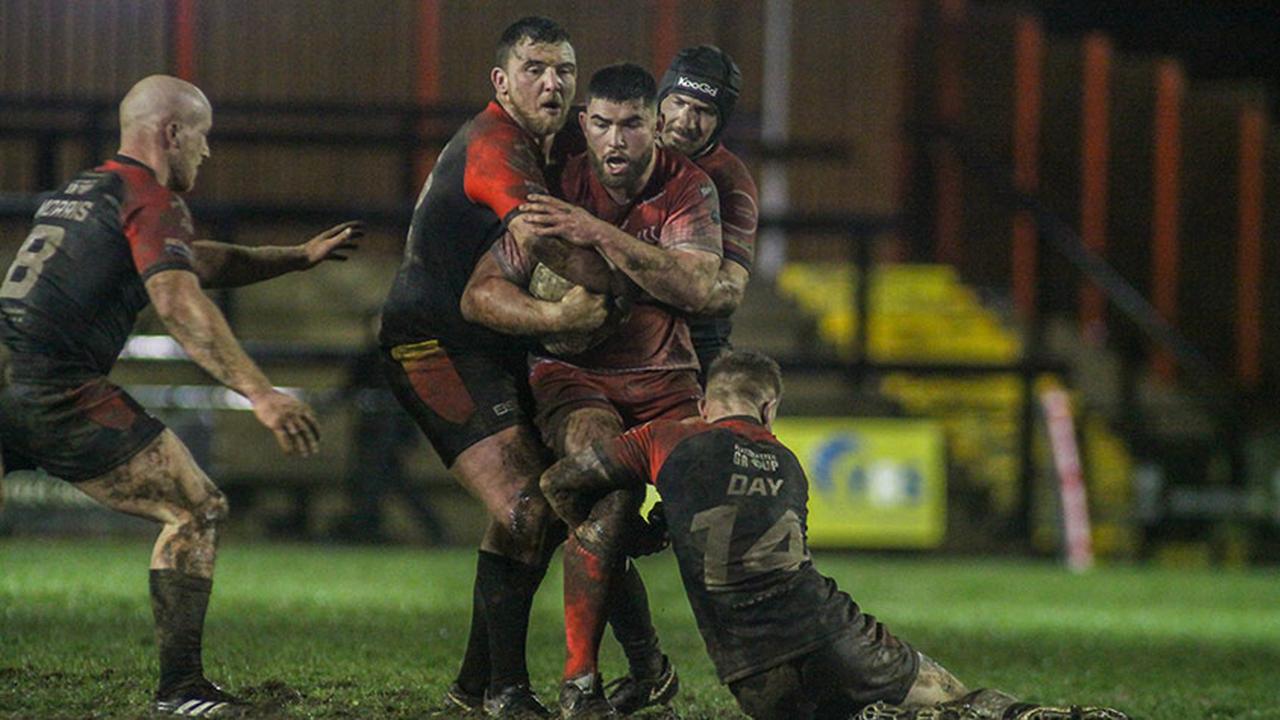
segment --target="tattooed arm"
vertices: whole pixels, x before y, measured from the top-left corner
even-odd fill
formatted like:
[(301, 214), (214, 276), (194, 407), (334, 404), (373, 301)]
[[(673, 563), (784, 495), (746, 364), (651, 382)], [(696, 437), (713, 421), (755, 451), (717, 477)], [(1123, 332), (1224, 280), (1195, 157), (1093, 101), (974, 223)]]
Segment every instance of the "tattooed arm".
[(728, 317), (736, 311), (744, 296), (749, 274), (746, 268), (734, 261), (724, 260), (721, 264), (707, 302), (699, 311), (699, 315), (715, 317)]
[(318, 450), (319, 432), (313, 412), (305, 403), (274, 389), (265, 375), (244, 351), (232, 333), (222, 313), (201, 290), (196, 275), (184, 270), (166, 270), (154, 274), (146, 280), (146, 289), (163, 323), (191, 358), (218, 381), (249, 399), (258, 420), (272, 431), (283, 450), (288, 453), (311, 454)]
[(348, 252), (357, 248), (357, 241), (363, 234), (363, 225), (354, 220), (333, 227), (298, 245), (253, 247), (203, 240), (192, 243), (194, 254), (194, 265), (203, 287), (210, 288), (238, 287), (263, 281), (291, 272), (305, 270), (325, 261), (346, 261)]

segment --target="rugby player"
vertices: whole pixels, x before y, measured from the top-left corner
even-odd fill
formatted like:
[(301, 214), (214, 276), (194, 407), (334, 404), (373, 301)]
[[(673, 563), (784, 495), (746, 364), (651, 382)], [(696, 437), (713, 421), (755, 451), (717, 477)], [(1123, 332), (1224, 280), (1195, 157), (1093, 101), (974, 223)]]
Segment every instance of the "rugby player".
[(441, 154), (418, 199), (406, 243), (404, 259), (383, 308), (380, 342), (391, 389), (425, 434), (455, 479), (482, 503), (491, 519), (479, 549), (468, 647), (458, 676), (445, 697), (449, 703), (503, 717), (540, 717), (548, 714), (529, 688), (525, 646), (531, 603), (558, 540), (547, 536), (552, 525), (560, 525), (539, 492), (537, 478), (546, 465), (545, 451), (532, 427), (525, 354), (531, 345), (517, 337), (592, 330), (605, 320), (604, 298), (578, 287), (556, 302), (540, 301), (519, 288), (477, 282), (464, 299), (473, 271), (480, 279), (493, 261), (486, 251), (517, 222), (520, 204), (533, 192), (547, 192), (544, 176), (554, 135), (564, 125), (576, 88), (576, 55), (565, 30), (549, 19), (529, 16), (510, 25), (501, 35), (490, 76), (496, 99), (457, 132)]
[(309, 455), (318, 451), (319, 434), (313, 410), (304, 403), (277, 390), (241, 348), (221, 313), (201, 288), (246, 285), (343, 256), (363, 231), (354, 223), (343, 223), (298, 246), (252, 248), (195, 240), (191, 217), (179, 194), (193, 188), (200, 165), (209, 155), (207, 137), (212, 121), (211, 105), (199, 88), (176, 78), (155, 74), (136, 83), (119, 104), (121, 143), (114, 158), (80, 174), (40, 204), (32, 228), (0, 286), (0, 340), (12, 355), (12, 382), (0, 394), (0, 444), (112, 509), (154, 520), (163, 525), (151, 556), (150, 589), (159, 649), (160, 678), (153, 709), (162, 714), (216, 717), (240, 715), (248, 707), (204, 678), (201, 655), (203, 624), (211, 590), (218, 535), (229, 509), (225, 496), (197, 465), (179, 438), (106, 377), (124, 345), (139, 312), (149, 303), (189, 356), (217, 380), (250, 400), (255, 417), (272, 432), (285, 453)]
[(708, 371), (706, 395), (700, 406), (701, 422), (654, 421), (553, 464), (540, 479), (543, 492), (576, 537), (587, 539), (604, 559), (621, 554), (619, 539), (594, 527), (585, 500), (653, 483), (663, 499), (671, 542), (693, 613), (721, 682), (727, 684), (743, 712), (756, 720), (797, 720), (858, 717), (867, 720), (1052, 720), (1124, 720), (1120, 712), (1098, 707), (1049, 707), (1023, 703), (995, 690), (971, 692), (947, 670), (897, 637), (812, 566), (806, 539), (808, 482), (798, 460), (770, 431), (782, 394), (778, 364), (762, 354), (733, 350), (717, 359)]
[[(703, 45), (680, 50), (659, 84), (659, 143), (666, 149), (684, 154), (706, 172), (716, 186), (722, 222), (723, 257), (709, 298), (697, 313), (687, 316), (692, 342), (699, 361), (699, 384), (705, 384), (705, 374), (712, 361), (728, 347), (732, 325), (729, 317), (741, 302), (753, 263), (758, 215), (758, 195), (754, 181), (742, 161), (719, 141), (731, 116), (741, 88), (741, 73), (733, 59), (718, 47)], [(622, 714), (630, 714), (660, 702), (672, 693), (671, 686), (675, 679), (669, 664), (662, 662), (647, 603), (632, 603), (634, 599), (645, 600), (646, 594), (639, 574), (631, 570), (629, 558), (626, 570), (616, 575), (608, 602), (609, 622), (628, 659), (629, 673), (607, 684), (609, 702)]]
[[(656, 418), (695, 418), (700, 391), (696, 359), (683, 314), (705, 306), (722, 260), (718, 199), (713, 182), (687, 158), (657, 146), (656, 82), (646, 70), (630, 63), (601, 68), (590, 80), (586, 109), (578, 116), (588, 150), (567, 162), (559, 185), (565, 200), (538, 195), (522, 206), (533, 234), (598, 251), (639, 289), (628, 319), (598, 344), (577, 352), (535, 353), (530, 372), (539, 428), (546, 443), (560, 456), (577, 453), (595, 441), (619, 435), (624, 428)], [(636, 618), (622, 621), (644, 626), (619, 633), (637, 676), (650, 683), (645, 704), (668, 701), (678, 687), (673, 667), (658, 649), (639, 575), (629, 562), (622, 570), (631, 580), (611, 584), (615, 569), (598, 565), (590, 547), (571, 535), (565, 550), (565, 604), (568, 653), (560, 699), (562, 717), (606, 717), (612, 712), (599, 684), (597, 654), (610, 587), (640, 594), (618, 602), (636, 610)], [(617, 533), (632, 535), (642, 494), (621, 492), (599, 502), (594, 517)], [(509, 281), (517, 286), (529, 282), (534, 259), (513, 236), (494, 248)]]
[(742, 82), (741, 72), (731, 56), (716, 46), (702, 45), (683, 49), (676, 55), (659, 85), (659, 141), (663, 147), (689, 157), (712, 179), (718, 193), (722, 223), (723, 256), (710, 297), (700, 309), (688, 319), (691, 335), (700, 365), (700, 381), (705, 381), (705, 374), (712, 361), (728, 347), (732, 325), (730, 318), (742, 301), (754, 259), (758, 214), (758, 193), (755, 183), (743, 162), (723, 145), (721, 138), (738, 99)]

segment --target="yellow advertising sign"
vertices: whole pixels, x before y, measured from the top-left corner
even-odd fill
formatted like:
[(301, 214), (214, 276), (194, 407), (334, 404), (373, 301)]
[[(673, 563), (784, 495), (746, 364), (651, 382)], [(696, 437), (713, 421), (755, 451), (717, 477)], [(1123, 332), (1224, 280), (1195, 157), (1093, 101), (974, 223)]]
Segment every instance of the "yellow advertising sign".
[(945, 535), (946, 482), (944, 437), (939, 423), (915, 419), (785, 418), (775, 421), (773, 428), (778, 438), (797, 455), (809, 479), (808, 540), (813, 547), (918, 548), (937, 547)]

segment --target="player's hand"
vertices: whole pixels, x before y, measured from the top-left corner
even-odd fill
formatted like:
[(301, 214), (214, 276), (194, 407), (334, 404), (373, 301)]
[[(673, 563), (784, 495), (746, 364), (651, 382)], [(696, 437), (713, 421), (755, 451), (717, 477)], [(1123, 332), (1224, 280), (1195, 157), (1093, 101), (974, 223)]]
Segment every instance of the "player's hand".
[(658, 553), (670, 546), (670, 539), (663, 505), (660, 500), (654, 505), (649, 514), (647, 522), (637, 514), (632, 519), (632, 526), (628, 535), (630, 541), (627, 550), (627, 554), (632, 557), (639, 557)]
[(522, 213), (513, 218), (507, 225), (507, 230), (521, 250), (527, 252), (528, 245), (531, 239), (537, 235), (536, 231), (537, 227), (532, 220), (527, 214)]
[(584, 287), (575, 285), (558, 301), (562, 326), (560, 332), (576, 333), (581, 332), (589, 332), (598, 328), (604, 323), (608, 315), (606, 295), (589, 292)]
[(567, 242), (582, 247), (594, 247), (600, 244), (603, 231), (612, 227), (583, 208), (548, 195), (534, 193), (529, 195), (527, 201), (519, 207), (537, 235), (562, 238)]
[(325, 261), (346, 261), (349, 253), (358, 249), (358, 241), (364, 234), (364, 224), (360, 221), (347, 221), (324, 231), (300, 245), (307, 269)]
[(282, 450), (287, 454), (307, 456), (318, 453), (320, 435), (317, 421), (313, 410), (304, 402), (276, 390), (271, 391), (254, 399), (252, 404), (255, 417), (274, 434)]

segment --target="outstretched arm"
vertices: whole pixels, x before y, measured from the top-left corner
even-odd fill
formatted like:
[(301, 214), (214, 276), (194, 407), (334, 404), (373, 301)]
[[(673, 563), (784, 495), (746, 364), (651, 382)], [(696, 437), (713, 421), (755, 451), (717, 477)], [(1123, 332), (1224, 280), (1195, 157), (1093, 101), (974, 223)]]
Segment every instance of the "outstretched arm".
[(325, 261), (345, 261), (349, 252), (357, 248), (357, 242), (364, 232), (362, 222), (348, 221), (328, 229), (300, 245), (250, 247), (212, 241), (197, 241), (193, 243), (195, 268), (203, 287), (212, 288), (238, 287), (263, 281), (291, 272), (305, 270)]
[(308, 455), (318, 451), (319, 433), (314, 414), (306, 404), (274, 389), (265, 375), (244, 351), (232, 333), (223, 315), (202, 291), (194, 274), (184, 270), (166, 270), (154, 274), (146, 280), (146, 289), (159, 316), (169, 331), (194, 361), (225, 386), (245, 396), (251, 402), (256, 418), (270, 429), (285, 452)]

